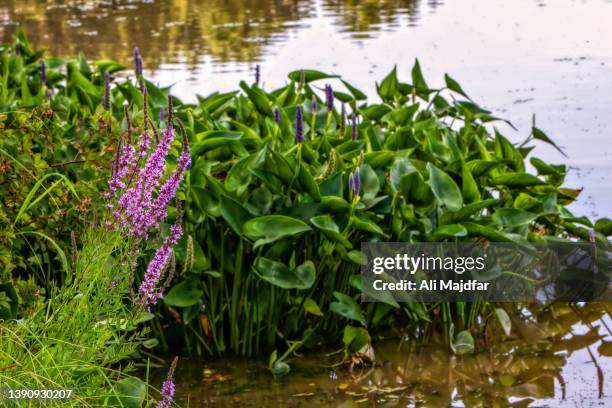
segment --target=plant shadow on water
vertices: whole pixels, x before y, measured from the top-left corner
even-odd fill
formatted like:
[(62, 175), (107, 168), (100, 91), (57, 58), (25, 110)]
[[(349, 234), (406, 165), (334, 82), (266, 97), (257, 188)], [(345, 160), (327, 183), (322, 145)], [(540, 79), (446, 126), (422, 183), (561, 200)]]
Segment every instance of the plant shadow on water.
[[(243, 359), (205, 360), (183, 360), (178, 371), (178, 401), (189, 406), (234, 406), (249, 407), (278, 406), (289, 407), (334, 406), (350, 407), (357, 406), (508, 406), (523, 407), (600, 406), (612, 393), (609, 388), (612, 373), (606, 368), (606, 361), (612, 354), (611, 322), (606, 304), (592, 303), (573, 306), (555, 305), (543, 310), (538, 307), (525, 307), (522, 316), (512, 316), (513, 333), (508, 337), (495, 333), (487, 336), (488, 349), (474, 354), (458, 356), (449, 352), (440, 339), (432, 339), (428, 346), (388, 339), (375, 344), (378, 364), (364, 367), (334, 366), (338, 358), (316, 351), (307, 352), (309, 358), (295, 359), (291, 375), (273, 379), (263, 360)], [(161, 379), (166, 374), (163, 368), (157, 373)]]

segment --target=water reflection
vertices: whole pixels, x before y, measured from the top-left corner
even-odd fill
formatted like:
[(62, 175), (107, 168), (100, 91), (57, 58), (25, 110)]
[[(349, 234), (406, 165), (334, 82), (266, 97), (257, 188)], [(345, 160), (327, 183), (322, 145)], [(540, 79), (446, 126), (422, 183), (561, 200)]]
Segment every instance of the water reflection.
[[(332, 18), (339, 31), (351, 33), (352, 38), (370, 37), (380, 30), (392, 30), (402, 24), (414, 25), (418, 19), (419, 0), (378, 0), (363, 2), (355, 0), (328, 0), (321, 3), (307, 0), (119, 0), (106, 1), (0, 0), (0, 42), (9, 41), (19, 27), (24, 27), (31, 41), (38, 46), (46, 46), (52, 56), (73, 56), (81, 52), (94, 59), (107, 58), (127, 62), (131, 57), (131, 50), (136, 44), (142, 49), (146, 67), (154, 70), (164, 63), (182, 63), (194, 68), (206, 58), (213, 62), (250, 62), (262, 59), (267, 47), (286, 40), (288, 35), (309, 22), (320, 4), (325, 15)], [(428, 5), (435, 7), (441, 3), (437, 0), (429, 0)]]
[[(292, 374), (274, 381), (266, 369), (266, 363), (241, 360), (218, 361), (183, 361), (177, 374), (179, 400), (190, 400), (191, 405), (255, 407), (276, 405), (290, 407), (315, 406), (418, 406), (431, 407), (454, 406), (512, 406), (516, 407), (539, 406), (601, 406), (611, 399), (612, 374), (607, 360), (612, 354), (610, 319), (606, 305), (593, 303), (575, 307), (558, 304), (544, 310), (535, 308), (514, 319), (510, 338), (496, 334), (493, 321), (487, 331), (486, 341), (479, 345), (480, 353), (456, 357), (434, 339), (424, 348), (405, 343), (399, 346), (396, 340), (375, 343), (377, 365), (350, 370), (348, 366), (328, 368), (334, 360), (320, 355), (294, 360)], [(160, 370), (160, 381), (166, 373)]]

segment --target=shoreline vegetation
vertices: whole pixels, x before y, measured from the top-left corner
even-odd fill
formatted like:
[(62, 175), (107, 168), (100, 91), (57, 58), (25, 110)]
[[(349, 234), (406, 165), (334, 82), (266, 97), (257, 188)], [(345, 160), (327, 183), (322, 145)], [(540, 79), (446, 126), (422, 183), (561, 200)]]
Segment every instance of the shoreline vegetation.
[[(373, 102), (343, 78), (313, 70), (289, 72), (286, 86), (273, 90), (263, 90), (259, 67), (250, 83), (242, 80), (237, 91), (198, 96), (195, 104), (186, 104), (143, 76), (142, 58), (136, 48), (133, 75), (125, 75), (126, 67), (111, 61), (53, 58), (33, 50), (21, 32), (14, 43), (0, 46), (0, 270), (0, 378), (15, 388), (74, 388), (76, 405), (170, 406), (176, 360), (160, 393), (144, 381), (130, 375), (136, 366), (145, 369), (169, 354), (258, 356), (269, 355), (269, 369), (275, 377), (290, 373), (290, 361), (312, 348), (341, 346), (338, 363), (374, 364), (373, 343), (380, 337), (398, 336), (424, 344), (439, 334), (452, 352), (463, 355), (486, 349), (489, 330), (513, 337), (512, 321), (525, 305), (501, 306), (490, 302), (360, 303), (361, 242), (423, 242), (460, 241), (545, 243), (572, 239), (609, 245), (612, 223), (608, 218), (592, 220), (574, 215), (566, 208), (581, 192), (563, 185), (568, 166), (547, 163), (535, 156), (534, 142), (556, 145), (535, 123), (525, 142), (514, 144), (493, 127), (498, 119), (476, 104), (455, 80), (446, 74), (444, 89), (429, 88), (417, 59), (407, 83), (400, 79), (396, 68), (377, 85), (380, 101)], [(183, 137), (168, 137), (175, 125)]]

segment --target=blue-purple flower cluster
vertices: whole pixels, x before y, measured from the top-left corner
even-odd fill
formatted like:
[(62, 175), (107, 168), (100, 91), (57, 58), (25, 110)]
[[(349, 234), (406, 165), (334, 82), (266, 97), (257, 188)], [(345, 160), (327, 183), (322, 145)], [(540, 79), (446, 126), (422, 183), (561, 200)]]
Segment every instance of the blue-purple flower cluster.
[(296, 107), (295, 124), (295, 135), (294, 135), (296, 143), (300, 144), (304, 142), (304, 132), (303, 113), (301, 105)]
[(352, 193), (354, 197), (355, 197), (359, 196), (361, 184), (359, 167), (357, 167), (354, 172), (349, 175), (349, 178), (348, 183), (350, 192)]
[[(166, 172), (166, 157), (175, 138), (172, 116), (172, 99), (169, 98), (169, 114), (167, 127), (153, 149), (149, 132), (149, 126), (145, 125), (137, 143), (137, 151), (133, 145), (131, 134), (132, 126), (126, 106), (127, 137), (122, 138), (118, 147), (118, 153), (109, 184), (109, 190), (106, 196), (107, 206), (111, 212), (113, 221), (106, 223), (108, 227), (120, 231), (129, 236), (146, 239), (152, 230), (158, 229), (167, 216), (167, 208), (176, 194), (185, 172), (192, 165), (186, 134), (181, 124), (184, 148), (179, 157), (177, 167), (164, 179)], [(163, 291), (156, 289), (161, 278), (171, 259), (173, 247), (182, 235), (179, 215), (169, 234), (150, 262), (139, 290), (137, 301), (148, 307), (151, 304), (155, 304), (163, 295)], [(145, 102), (144, 123), (153, 126), (148, 115)], [(144, 96), (146, 101), (146, 90)]]

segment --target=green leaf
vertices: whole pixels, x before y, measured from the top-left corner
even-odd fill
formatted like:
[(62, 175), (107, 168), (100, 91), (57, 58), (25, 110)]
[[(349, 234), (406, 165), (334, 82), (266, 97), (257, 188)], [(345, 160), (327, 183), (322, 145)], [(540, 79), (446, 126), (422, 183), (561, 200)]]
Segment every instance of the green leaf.
[(392, 70), (383, 80), (378, 88), (378, 93), (382, 100), (386, 102), (389, 101), (393, 101), (394, 97), (398, 94), (398, 90), (399, 82), (397, 76), (397, 68), (395, 65)]
[[(80, 199), (74, 187), (74, 186), (66, 176), (60, 173), (48, 173), (39, 179), (28, 193), (17, 214), (13, 222), (14, 227), (27, 210), (32, 207), (46, 196), (51, 193), (52, 190), (60, 184), (63, 181), (67, 188), (78, 201)], [(43, 182), (50, 177), (57, 177), (60, 179), (48, 188), (43, 187)], [(42, 194), (37, 194), (39, 188), (43, 188), (45, 190)]]
[(469, 353), (473, 352), (475, 347), (474, 344), (474, 340), (472, 336), (468, 330), (465, 330), (458, 333), (453, 340), (451, 344), (451, 348), (455, 354), (460, 355)]
[(273, 117), (273, 111), (270, 102), (266, 96), (261, 90), (257, 88), (253, 88), (249, 87), (245, 81), (241, 81), (239, 85), (247, 95), (257, 110), (262, 114), (266, 116)]
[(463, 89), (462, 89), (461, 85), (447, 74), (445, 74), (445, 82), (448, 89), (463, 96), (468, 99), (470, 99)]
[[(557, 144), (552, 141), (543, 131), (538, 128), (534, 126), (532, 129), (532, 133), (534, 138), (538, 140), (543, 141), (551, 145), (557, 150), (564, 156), (567, 157), (567, 156)], [(534, 116), (534, 120), (535, 122), (535, 118)]]
[(488, 199), (481, 201), (467, 205), (455, 212), (450, 212), (450, 211), (443, 213), (440, 217), (440, 224), (448, 224), (455, 223), (460, 221), (464, 221), (475, 215), (478, 215), (484, 209), (491, 206), (496, 204), (500, 201), (496, 199)]
[(565, 174), (567, 169), (565, 165), (551, 165), (546, 163), (540, 159), (534, 157), (530, 159), (531, 164), (535, 167), (540, 175), (561, 175)]
[(447, 174), (429, 162), (427, 164), (427, 168), (429, 172), (429, 180), (432, 191), (438, 200), (445, 205), (448, 210), (453, 211), (457, 211), (462, 207), (463, 201), (462, 194), (454, 180)]
[(244, 223), (252, 218), (251, 214), (238, 202), (231, 198), (226, 196), (221, 196), (220, 205), (221, 214), (230, 227), (236, 234), (241, 235)]
[(303, 70), (299, 70), (293, 71), (287, 75), (292, 80), (296, 83), (300, 81), (301, 77), (303, 71), (306, 83), (312, 82), (317, 80), (331, 78), (338, 78), (338, 75), (334, 75), (315, 70), (310, 70), (307, 69)]
[(316, 216), (310, 219), (310, 222), (323, 233), (326, 237), (332, 241), (340, 243), (348, 249), (352, 249), (352, 243), (340, 233), (338, 225), (335, 222), (329, 215), (319, 215), (321, 216)]
[(354, 228), (358, 230), (375, 234), (381, 236), (385, 238), (390, 238), (378, 225), (362, 215), (356, 214), (351, 217), (351, 223)]
[(315, 301), (311, 298), (306, 298), (303, 305), (304, 309), (309, 313), (318, 316), (323, 317), (324, 315)]
[(291, 370), (289, 365), (284, 362), (278, 361), (273, 364), (273, 365), (271, 369), (272, 374), (276, 377), (281, 377), (288, 374)]
[(510, 187), (525, 187), (541, 185), (547, 184), (537, 177), (533, 175), (526, 173), (506, 173), (492, 178), (492, 183), (496, 185), (504, 185)]
[(174, 286), (164, 297), (164, 302), (166, 305), (178, 307), (188, 307), (197, 304), (202, 299), (203, 293), (195, 281), (190, 279), (181, 282)]
[(120, 406), (126, 408), (140, 408), (142, 405), (146, 396), (147, 390), (147, 386), (145, 382), (138, 378), (134, 377), (128, 377), (116, 382), (113, 387), (114, 394), (110, 399), (110, 405), (115, 406)]
[(347, 213), (351, 210), (351, 205), (347, 201), (340, 197), (334, 196), (325, 196), (321, 198), (321, 202), (319, 208), (322, 212), (341, 213)]
[(269, 215), (251, 219), (243, 224), (243, 234), (251, 239), (256, 240), (254, 248), (276, 241), (283, 238), (303, 233), (312, 229), (302, 221), (291, 217), (280, 215)]
[(360, 112), (369, 120), (376, 121), (380, 119), (392, 110), (392, 108), (386, 105), (382, 104), (374, 104), (366, 107), (360, 108)]
[(255, 268), (263, 279), (276, 286), (286, 289), (309, 289), (314, 283), (316, 275), (315, 267), (312, 261), (307, 261), (296, 268), (292, 270), (284, 264), (264, 257), (258, 257), (255, 263)]
[(466, 164), (464, 164), (462, 170), (462, 191), (463, 197), (467, 203), (477, 202), (481, 200), (480, 192), (472, 174)]
[(442, 239), (457, 237), (463, 237), (467, 236), (467, 232), (466, 228), (462, 225), (458, 224), (451, 224), (447, 225), (444, 225), (440, 227), (434, 232), (428, 236), (428, 240), (433, 241), (438, 241)]
[(492, 217), (495, 222), (500, 225), (509, 226), (519, 226), (526, 225), (530, 223), (537, 218), (537, 215), (529, 212), (514, 208), (498, 208), (494, 213)]
[(298, 175), (298, 179), (301, 187), (305, 191), (316, 201), (320, 201), (321, 198), (319, 188), (310, 171), (309, 172), (303, 164), (302, 164)]
[(353, 96), (356, 100), (365, 100), (367, 99), (367, 95), (347, 82), (343, 80), (341, 80), (341, 81)]
[(368, 165), (366, 164), (361, 166), (360, 172), (362, 187), (362, 196), (363, 200), (369, 200), (374, 199), (377, 195), (380, 189), (380, 183), (375, 171)]
[(429, 89), (426, 83), (423, 75), (421, 69), (418, 59), (416, 59), (411, 72), (413, 84), (419, 94), (419, 91), (426, 91), (425, 95), (428, 93)]
[(242, 132), (228, 131), (207, 131), (197, 135), (198, 142), (195, 143), (192, 147), (192, 157), (198, 156), (215, 149), (224, 146), (239, 143), (242, 137)]
[(496, 316), (506, 335), (509, 336), (511, 331), (511, 321), (508, 315), (504, 309), (500, 308), (496, 308), (495, 311)]
[(343, 341), (345, 352), (348, 354), (353, 354), (358, 352), (362, 349), (369, 344), (369, 333), (365, 328), (361, 327), (355, 327), (348, 325), (344, 327), (343, 336)]
[(479, 177), (484, 175), (496, 167), (500, 166), (500, 162), (496, 161), (486, 160), (471, 160), (466, 163), (467, 168), (468, 168), (474, 177)]
[(348, 319), (355, 320), (359, 322), (365, 326), (366, 322), (360, 307), (352, 298), (344, 294), (337, 292), (332, 292), (337, 301), (332, 302), (329, 307), (331, 311), (340, 315)]
[(600, 233), (605, 236), (609, 236), (612, 235), (612, 221), (608, 218), (602, 218), (598, 220), (597, 220), (594, 227), (596, 231)]

